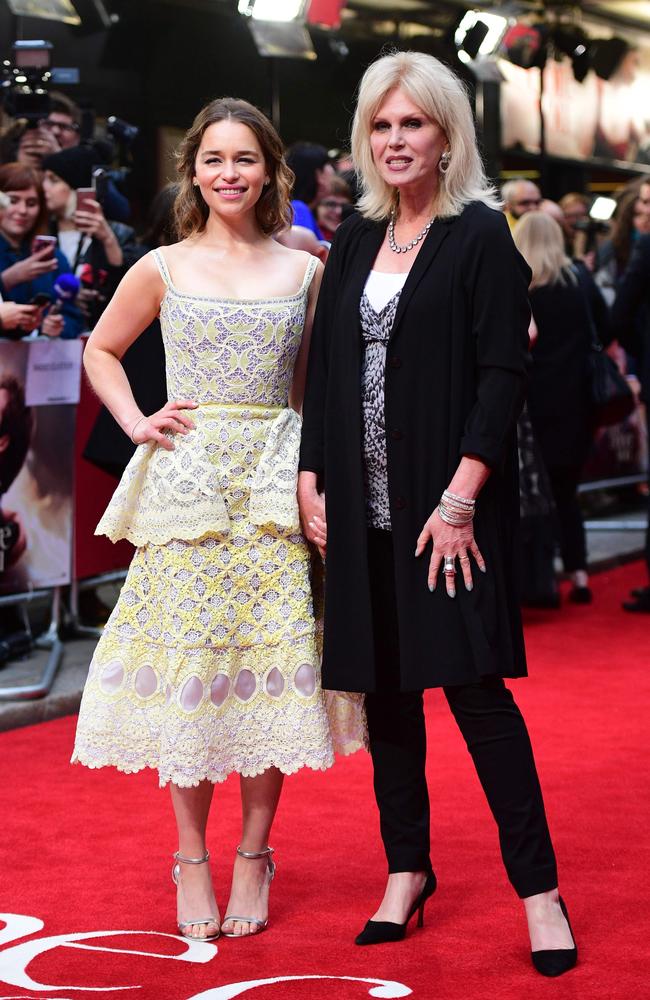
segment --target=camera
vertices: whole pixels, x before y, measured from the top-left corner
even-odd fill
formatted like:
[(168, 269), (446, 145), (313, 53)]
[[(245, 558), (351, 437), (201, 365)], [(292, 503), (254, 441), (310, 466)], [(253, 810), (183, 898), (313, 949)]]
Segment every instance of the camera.
[(77, 69), (56, 69), (51, 66), (53, 44), (40, 38), (39, 40), (20, 40), (13, 43), (13, 64), (9, 61), (5, 62), (0, 80), (0, 100), (9, 116), (26, 120), (28, 128), (36, 128), (39, 122), (48, 115), (50, 108), (49, 85), (59, 83), (79, 83), (79, 73)]

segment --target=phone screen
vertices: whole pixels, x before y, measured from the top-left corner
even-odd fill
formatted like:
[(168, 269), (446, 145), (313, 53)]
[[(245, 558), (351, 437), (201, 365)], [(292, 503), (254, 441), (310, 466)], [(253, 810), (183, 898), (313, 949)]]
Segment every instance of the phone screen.
[(57, 238), (49, 235), (39, 235), (33, 238), (31, 249), (32, 253), (36, 253), (43, 250), (46, 246), (50, 248), (50, 253), (46, 256), (54, 256), (55, 249), (57, 245)]

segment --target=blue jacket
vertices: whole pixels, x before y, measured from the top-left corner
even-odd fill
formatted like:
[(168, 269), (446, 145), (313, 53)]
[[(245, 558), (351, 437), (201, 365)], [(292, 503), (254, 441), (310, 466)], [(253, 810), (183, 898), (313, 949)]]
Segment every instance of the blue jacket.
[[(51, 296), (53, 303), (58, 298), (53, 288), (60, 274), (71, 272), (65, 256), (57, 249), (55, 253), (58, 269), (27, 282), (23, 282), (7, 290), (2, 281), (2, 273), (14, 264), (31, 255), (30, 243), (26, 242), (18, 249), (11, 246), (4, 236), (0, 234), (0, 293), (3, 299), (21, 304), (29, 304), (37, 293), (45, 293)], [(64, 303), (61, 312), (65, 322), (61, 336), (66, 339), (76, 338), (84, 331), (85, 322), (81, 312), (73, 303)]]

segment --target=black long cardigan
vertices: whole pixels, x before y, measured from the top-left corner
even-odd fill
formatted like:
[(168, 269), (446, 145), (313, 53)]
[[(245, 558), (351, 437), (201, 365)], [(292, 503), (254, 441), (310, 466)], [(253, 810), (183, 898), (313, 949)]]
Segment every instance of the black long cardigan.
[[(514, 536), (519, 512), (515, 424), (524, 396), (530, 311), (526, 294), (531, 273), (515, 247), (503, 215), (477, 202), (467, 206), (459, 216), (434, 221), (403, 287), (387, 352), (385, 402), (389, 494), (393, 539), (402, 690), (468, 683), (488, 674), (510, 677), (526, 675), (526, 663), (516, 586)], [(312, 335), (304, 410), (300, 469), (316, 472), (325, 490), (328, 528), (323, 681), (325, 688), (372, 692), (375, 682), (373, 636), (367, 560), (367, 537), (362, 450), (360, 297), (385, 233), (385, 226), (356, 216), (346, 221), (337, 232), (324, 275)], [(488, 566), (486, 575), (473, 566), (474, 590), (468, 593), (460, 583), (455, 600), (448, 597), (442, 580), (433, 594), (426, 585), (431, 546), (417, 561), (414, 556), (416, 540), (464, 454), (480, 457), (493, 471), (477, 502), (474, 534)]]

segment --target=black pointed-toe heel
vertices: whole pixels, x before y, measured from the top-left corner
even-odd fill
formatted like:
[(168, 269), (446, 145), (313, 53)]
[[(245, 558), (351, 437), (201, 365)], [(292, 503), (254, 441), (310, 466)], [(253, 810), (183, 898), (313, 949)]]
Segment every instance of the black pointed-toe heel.
[(577, 949), (566, 906), (561, 896), (559, 900), (560, 906), (565, 917), (574, 942), (574, 947), (569, 949), (555, 949), (531, 951), (531, 959), (536, 970), (541, 974), (548, 977), (558, 977), (571, 969), (577, 964)]
[(437, 882), (435, 873), (429, 872), (423, 888), (409, 911), (406, 921), (402, 924), (393, 922), (368, 920), (363, 930), (355, 939), (355, 944), (362, 946), (390, 942), (396, 942), (404, 939), (408, 923), (414, 914), (418, 912), (417, 927), (423, 927), (424, 907), (427, 900), (436, 890)]

